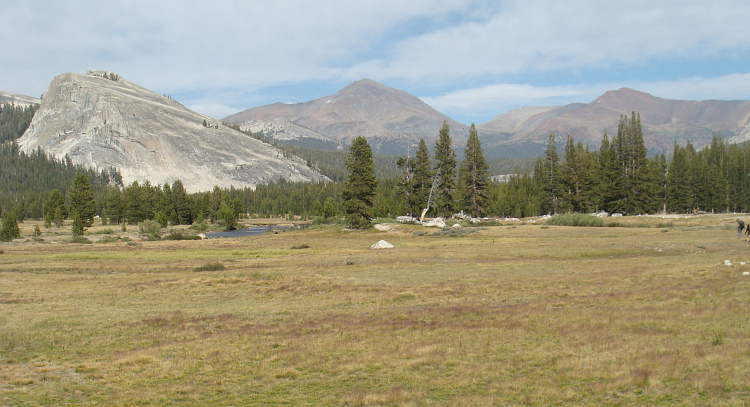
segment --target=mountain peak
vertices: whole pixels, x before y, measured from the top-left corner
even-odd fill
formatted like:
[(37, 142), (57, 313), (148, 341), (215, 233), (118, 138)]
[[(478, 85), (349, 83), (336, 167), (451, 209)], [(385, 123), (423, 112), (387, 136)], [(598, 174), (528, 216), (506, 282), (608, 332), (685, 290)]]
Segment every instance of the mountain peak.
[[(418, 98), (404, 91), (396, 89), (370, 79), (361, 79), (350, 84), (334, 94), (311, 101), (284, 106), (272, 105), (257, 107), (226, 117), (225, 121), (242, 125), (257, 120), (268, 120), (280, 118), (305, 127), (341, 144), (348, 144), (354, 137), (363, 136), (369, 139), (376, 152), (391, 154), (401, 154), (411, 145), (422, 139), (429, 140), (436, 138), (443, 121), (447, 121), (451, 128), (453, 139), (462, 142), (468, 137), (468, 127), (455, 121), (435, 110)], [(279, 134), (279, 138), (289, 136)]]

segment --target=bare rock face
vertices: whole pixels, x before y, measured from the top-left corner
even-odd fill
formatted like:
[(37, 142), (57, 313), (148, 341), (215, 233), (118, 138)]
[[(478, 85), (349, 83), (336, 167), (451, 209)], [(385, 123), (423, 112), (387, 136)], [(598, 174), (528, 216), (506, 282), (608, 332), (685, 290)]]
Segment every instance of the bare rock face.
[(149, 181), (153, 184), (172, 183), (179, 178), (189, 192), (210, 190), (216, 185), (223, 187), (252, 187), (281, 178), (291, 181), (311, 181), (326, 180), (325, 176), (306, 166), (304, 161), (294, 156), (288, 157), (279, 149), (223, 125), (214, 119), (192, 111), (171, 99), (141, 87), (114, 74), (102, 71), (90, 71), (85, 75), (70, 73), (59, 75), (52, 82), (43, 96), (40, 109), (35, 115), (29, 128), (18, 142), (23, 151), (30, 152), (39, 148), (60, 158), (67, 155), (75, 163), (101, 170), (117, 167), (127, 183)]

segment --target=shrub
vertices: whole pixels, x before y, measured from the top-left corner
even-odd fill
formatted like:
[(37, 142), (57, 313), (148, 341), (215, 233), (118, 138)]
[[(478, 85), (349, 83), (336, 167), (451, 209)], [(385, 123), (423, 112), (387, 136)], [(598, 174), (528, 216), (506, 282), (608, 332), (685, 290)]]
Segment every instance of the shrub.
[(552, 216), (546, 223), (547, 225), (568, 226), (591, 227), (604, 227), (605, 223), (602, 219), (596, 216), (592, 215), (576, 213), (565, 213)]
[(216, 271), (225, 270), (226, 268), (222, 263), (218, 262), (214, 262), (212, 263), (208, 263), (201, 266), (195, 268), (194, 271), (198, 272), (205, 271)]
[(113, 229), (109, 228), (107, 228), (94, 232), (94, 234), (102, 234), (109, 235), (114, 233)]
[(201, 240), (201, 237), (196, 235), (186, 235), (179, 231), (174, 230), (170, 230), (169, 234), (162, 239), (165, 240)]
[(111, 243), (116, 242), (118, 241), (118, 237), (112, 236), (106, 236), (104, 237), (98, 241), (96, 242), (99, 243)]
[(292, 246), (291, 249), (303, 249), (310, 248), (310, 246), (306, 244), (300, 244), (302, 245)]
[(201, 232), (205, 232), (209, 228), (208, 224), (207, 224), (203, 222), (197, 222), (188, 227), (190, 228), (188, 229), (195, 230)]
[(73, 237), (73, 238), (69, 240), (69, 243), (80, 244), (90, 244), (93, 242), (87, 238), (83, 236), (78, 235)]
[(141, 234), (145, 234), (152, 238), (157, 240), (161, 238), (161, 225), (157, 222), (150, 220), (145, 220), (139, 224), (139, 230)]

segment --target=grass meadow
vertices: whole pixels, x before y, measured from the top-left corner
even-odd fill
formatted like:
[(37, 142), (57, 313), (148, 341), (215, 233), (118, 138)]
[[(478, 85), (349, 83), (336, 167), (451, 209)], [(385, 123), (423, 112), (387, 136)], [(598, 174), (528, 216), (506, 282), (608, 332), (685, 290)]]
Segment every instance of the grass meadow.
[[(63, 243), (58, 240), (69, 228), (43, 230), (42, 240), (0, 244), (0, 405), (81, 405), (492, 406), (629, 406), (658, 405), (747, 406), (750, 399), (750, 275), (750, 243), (736, 237), (733, 215), (705, 215), (667, 220), (654, 217), (620, 218), (621, 227), (573, 227), (516, 222), (483, 228), (471, 234), (434, 236), (432, 230), (414, 225), (395, 225), (393, 230), (344, 231), (340, 227), (298, 230), (242, 238), (193, 241), (142, 241), (135, 234), (130, 241), (86, 244)], [(369, 250), (381, 238), (396, 246), (391, 250)], [(31, 236), (35, 222), (22, 223), (23, 235)], [(88, 237), (99, 238), (94, 227)]]

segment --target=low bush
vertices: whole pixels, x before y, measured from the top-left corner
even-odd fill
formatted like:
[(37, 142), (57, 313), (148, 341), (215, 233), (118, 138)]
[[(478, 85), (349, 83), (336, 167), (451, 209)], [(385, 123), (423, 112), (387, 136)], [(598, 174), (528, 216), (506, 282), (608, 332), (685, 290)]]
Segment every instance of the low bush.
[(291, 249), (305, 249), (310, 248), (310, 246), (306, 244), (299, 244), (301, 245), (293, 246), (292, 245)]
[(116, 242), (120, 239), (118, 237), (112, 236), (106, 236), (96, 242), (99, 243), (111, 243)]
[(546, 225), (567, 226), (590, 227), (604, 227), (606, 222), (597, 216), (577, 213), (556, 214), (546, 221)]
[(197, 222), (188, 227), (190, 228), (188, 229), (195, 230), (200, 232), (204, 232), (209, 229), (209, 225), (207, 223), (201, 222)]
[(462, 237), (470, 234), (475, 233), (481, 230), (481, 228), (475, 227), (464, 227), (460, 228), (446, 227), (432, 233), (432, 236), (441, 237)]
[(90, 244), (93, 242), (87, 238), (83, 236), (74, 236), (73, 238), (69, 240), (69, 243), (80, 244)]
[(107, 228), (94, 232), (94, 234), (102, 234), (109, 235), (114, 233), (113, 229), (109, 228)]
[(151, 238), (158, 241), (161, 237), (161, 225), (157, 222), (150, 220), (145, 220), (139, 224), (139, 232), (142, 234), (147, 235)]
[(196, 235), (186, 235), (181, 232), (182, 231), (171, 230), (167, 236), (163, 237), (163, 240), (201, 240), (201, 237)]
[(214, 262), (212, 263), (208, 263), (202, 266), (197, 267), (193, 270), (197, 272), (206, 271), (218, 271), (225, 270), (226, 268), (222, 263), (218, 262)]

